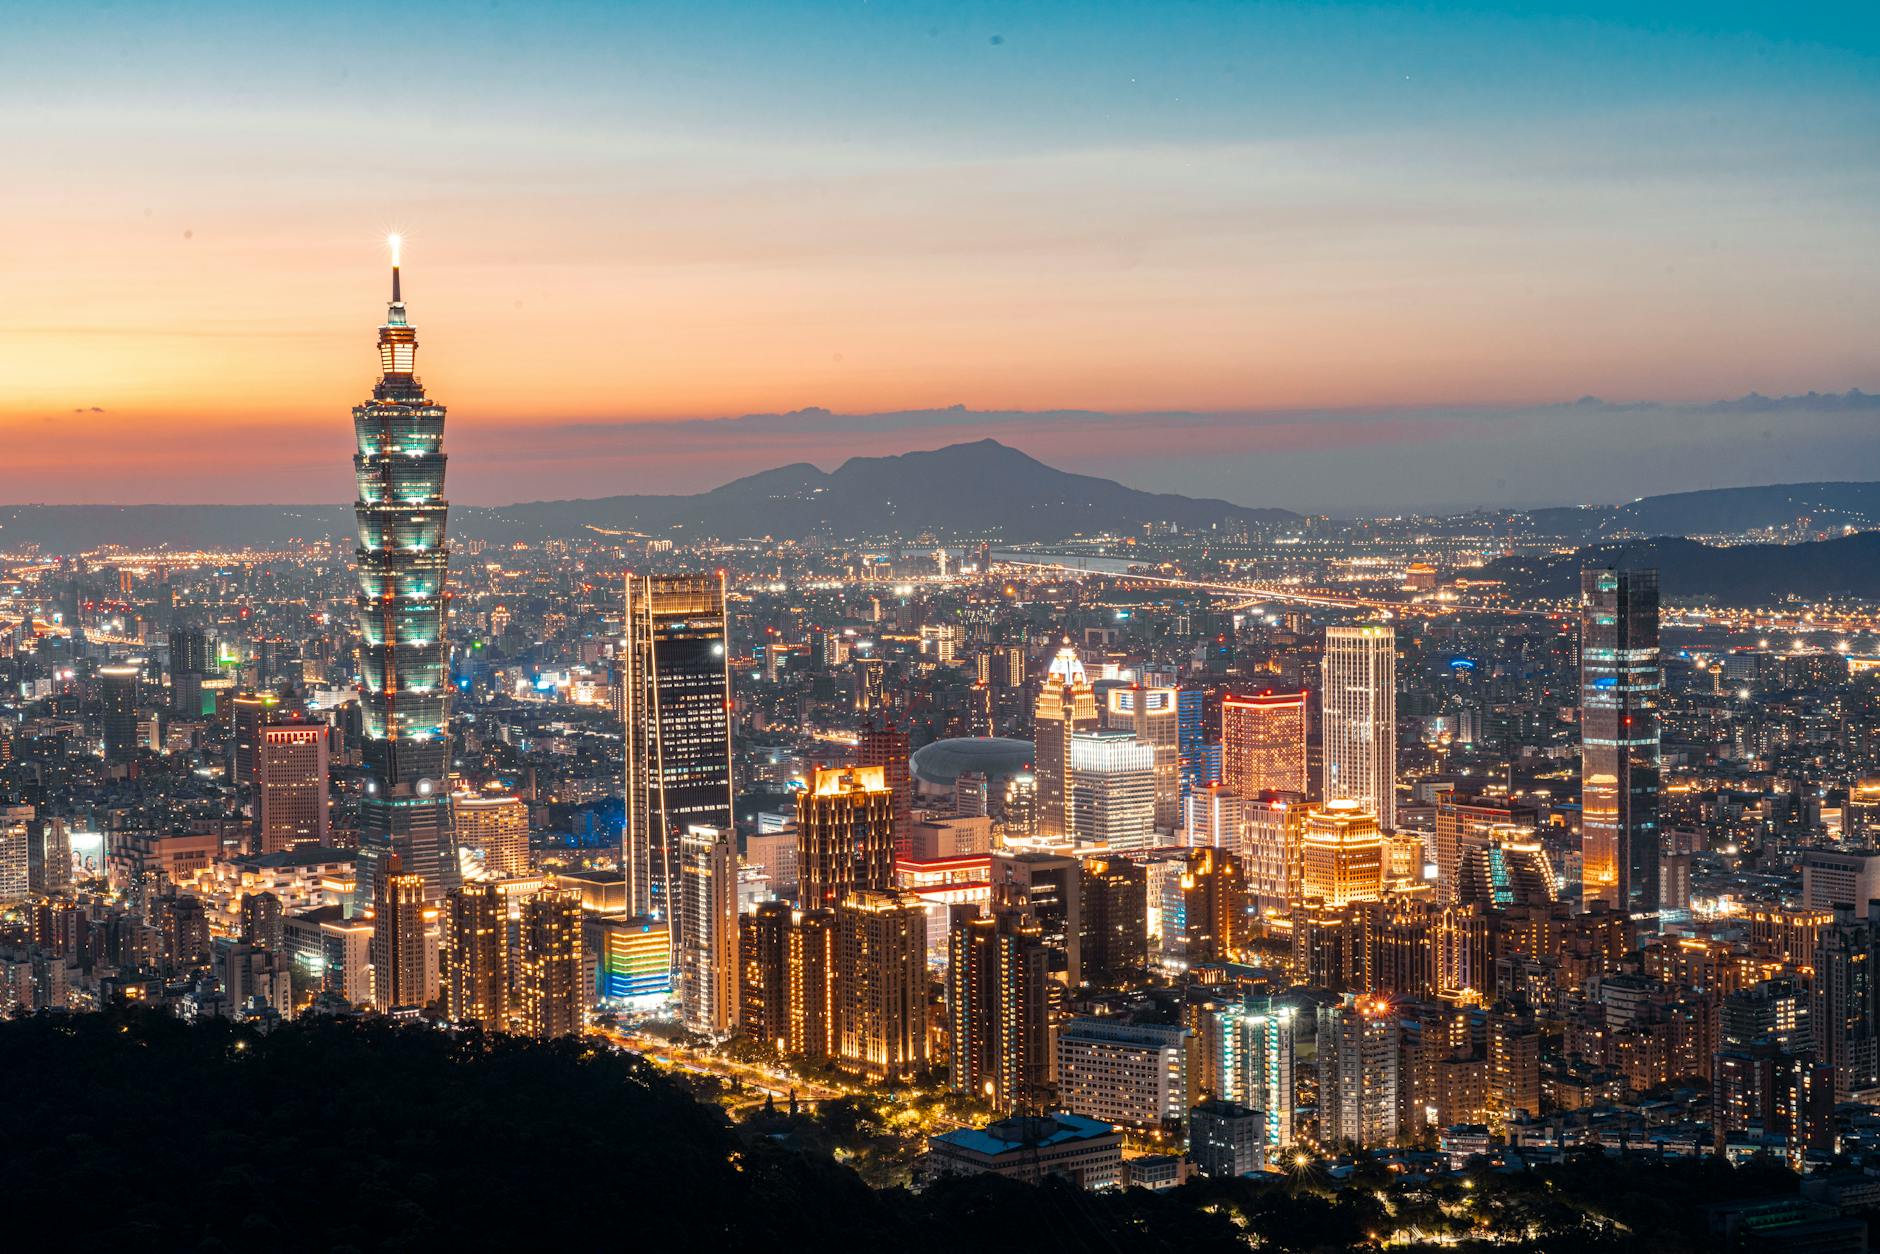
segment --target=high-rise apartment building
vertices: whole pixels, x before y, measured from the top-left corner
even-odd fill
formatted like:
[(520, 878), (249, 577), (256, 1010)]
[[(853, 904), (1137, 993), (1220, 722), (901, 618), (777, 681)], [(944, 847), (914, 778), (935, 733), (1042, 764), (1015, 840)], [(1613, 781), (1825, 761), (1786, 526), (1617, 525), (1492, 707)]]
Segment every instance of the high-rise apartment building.
[(1137, 976), (1147, 965), (1147, 871), (1142, 865), (1117, 856), (1101, 856), (1082, 860), (1080, 971), (1081, 980), (1096, 985), (1114, 985)]
[(30, 891), (29, 860), (30, 825), (23, 821), (9, 821), (0, 817), (0, 905), (10, 905), (26, 900)]
[(772, 900), (757, 903), (753, 909), (739, 917), (739, 1028), (745, 1035), (781, 1052), (787, 1050), (789, 1038), (789, 940), (793, 910), (787, 902)]
[(1249, 872), (1249, 890), (1259, 908), (1284, 908), (1300, 899), (1302, 886), (1304, 823), (1310, 808), (1302, 801), (1285, 797), (1267, 796), (1242, 802), (1244, 841), (1243, 849)]
[(1176, 688), (1138, 685), (1110, 689), (1107, 695), (1105, 723), (1109, 731), (1129, 733), (1139, 743), (1151, 747), (1153, 756), (1154, 800), (1153, 824), (1157, 829), (1170, 830), (1178, 823), (1181, 806), (1179, 732), (1179, 713)]
[(1321, 795), (1325, 801), (1356, 801), (1373, 814), (1384, 832), (1396, 829), (1396, 649), (1394, 629), (1385, 625), (1329, 626), (1326, 631), (1321, 673), (1322, 732), (1324, 761)]
[(427, 967), (428, 952), (425, 884), (421, 875), (404, 873), (395, 855), (386, 862), (375, 886), (370, 952), (373, 975), (373, 1002), (380, 1011), (419, 1008), (428, 1003), (437, 979)]
[(472, 881), (454, 890), (446, 897), (443, 920), (444, 994), (446, 1013), (454, 1022), (479, 1022), (486, 1030), (501, 1031), (508, 1027), (509, 951), (507, 905), (496, 885), (487, 881)]
[[(1079, 732), (1096, 732), (1099, 719), (1094, 691), (1075, 649), (1067, 642), (1053, 659), (1034, 706), (1034, 745), (1036, 788), (1035, 833), (1045, 839), (1065, 839), (1073, 832), (1071, 782), (1073, 737)], [(1153, 815), (1153, 767), (1151, 754), (1151, 819)]]
[(1154, 747), (1140, 742), (1130, 733), (1089, 731), (1072, 733), (1069, 743), (1067, 790), (1069, 805), (1067, 834), (1076, 846), (1122, 851), (1152, 848), (1156, 843), (1156, 760)]
[(1082, 865), (1077, 858), (1037, 851), (1006, 851), (995, 853), (988, 862), (990, 904), (993, 910), (1023, 912), (1036, 924), (1049, 955), (1048, 972), (1052, 978), (1074, 988), (1083, 981), (1082, 954), (1083, 917)]
[(835, 911), (828, 909), (801, 910), (794, 914), (786, 938), (785, 968), (788, 984), (785, 1010), (788, 1028), (786, 1050), (789, 1055), (812, 1063), (834, 1059), (839, 1045), (836, 984), (837, 970)]
[(1190, 963), (1226, 961), (1236, 958), (1250, 937), (1250, 922), (1244, 873), (1238, 853), (1209, 848), (1191, 850), (1179, 882), (1182, 900), (1181, 955)]
[(693, 825), (733, 831), (730, 732), (730, 692), (724, 574), (701, 576), (629, 575), (626, 594), (626, 656), (622, 692), (626, 747), (626, 809), (622, 862), (627, 875), (630, 912), (672, 919), (677, 942), (684, 927), (672, 903), (679, 870), (679, 839)]
[(531, 870), (528, 809), (519, 797), (478, 795), (462, 793), (453, 796), (454, 821), (458, 846), (481, 862), (485, 874), (495, 879), (527, 875)]
[(1660, 741), (1657, 708), (1663, 681), (1660, 665), (1658, 576), (1655, 570), (1588, 569), (1581, 576), (1581, 736), (1583, 905), (1603, 902), (1636, 917), (1655, 917), (1660, 909), (1660, 833), (1658, 816)]
[(521, 908), (519, 982), (521, 1031), (542, 1039), (579, 1035), (586, 1023), (585, 979), (583, 973), (583, 926), (581, 893), (576, 889), (544, 889), (524, 899)]
[(1439, 798), (1436, 809), (1434, 837), (1434, 858), (1437, 872), (1436, 893), (1441, 901), (1458, 901), (1462, 855), (1466, 844), (1487, 839), (1490, 833), (1518, 826), (1525, 826), (1531, 831), (1534, 825), (1534, 814), (1509, 802), (1490, 798), (1461, 796), (1449, 791)]
[(1348, 998), (1340, 1004), (1319, 1008), (1317, 1030), (1319, 1069), (1320, 1144), (1333, 1148), (1352, 1143), (1365, 1148), (1391, 1145), (1399, 1128), (1399, 1027), (1391, 1003), (1375, 998)]
[(894, 859), (894, 795), (886, 785), (884, 769), (880, 767), (817, 769), (808, 789), (797, 796), (797, 875), (800, 902), (806, 910), (832, 908), (850, 893), (866, 890), (885, 891), (893, 887)]
[(1222, 699), (1221, 713), (1222, 783), (1245, 799), (1266, 793), (1290, 793), (1304, 796), (1308, 789), (1306, 692), (1285, 693), (1229, 694)]
[(1876, 964), (1880, 962), (1880, 904), (1869, 903), (1864, 914), (1845, 906), (1836, 907), (1834, 923), (1821, 930), (1814, 954), (1809, 1017), (1815, 1057), (1833, 1068), (1836, 1100), (1843, 1101), (1880, 1083), (1880, 976), (1876, 976)]
[(675, 972), (683, 1023), (692, 1031), (721, 1037), (737, 1026), (738, 982), (737, 852), (731, 832), (692, 824), (679, 839), (680, 874), (677, 919), (680, 925)]
[(319, 723), (294, 723), (260, 728), (255, 785), (255, 851), (266, 855), (306, 845), (327, 845), (331, 836), (328, 802), (328, 727)]
[(1036, 923), (1019, 911), (997, 911), (992, 916), (954, 919), (949, 938), (949, 961), (946, 980), (946, 1014), (950, 1045), (949, 1076), (952, 1089), (974, 1094), (1002, 1113), (1034, 1108), (1045, 1100), (1050, 1068), (1048, 1049), (1046, 949)]
[(893, 833), (895, 856), (900, 859), (909, 856), (912, 836), (912, 777), (910, 759), (910, 738), (905, 730), (884, 719), (877, 724), (872, 723), (862, 730), (857, 746), (856, 765), (881, 768), (885, 785), (894, 796), (894, 818)]
[(404, 875), (417, 876), (425, 901), (439, 902), (460, 880), (448, 795), (448, 646), (445, 634), (449, 553), (446, 537), (444, 407), (429, 399), (415, 372), (416, 333), (406, 317), (395, 250), (390, 308), (378, 335), (381, 374), (369, 401), (354, 408), (357, 497), (356, 606), (361, 637), (358, 660), (365, 782), (360, 807), (355, 903), (375, 903), (393, 857)]
[(835, 988), (838, 1060), (845, 1066), (876, 1078), (902, 1077), (925, 1068), (928, 1056), (927, 1022), (926, 909), (918, 898), (890, 892), (864, 890), (849, 895), (835, 909)]

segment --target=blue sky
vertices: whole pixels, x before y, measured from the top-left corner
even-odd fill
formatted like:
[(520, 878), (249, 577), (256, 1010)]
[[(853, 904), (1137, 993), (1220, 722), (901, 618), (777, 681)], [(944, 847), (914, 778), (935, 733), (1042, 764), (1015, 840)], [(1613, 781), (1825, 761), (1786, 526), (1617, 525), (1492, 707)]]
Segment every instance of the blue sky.
[[(1880, 6), (1700, 4), (873, 3), (819, 4), (9, 4), (0, 55), (4, 308), (0, 313), (0, 421), (36, 491), (66, 499), (140, 492), (152, 461), (175, 449), (168, 489), (186, 499), (319, 499), (344, 489), (344, 411), (364, 385), (388, 228), (410, 236), (410, 290), (434, 390), (453, 407), (453, 476), (480, 500), (701, 485), (726, 464), (716, 443), (636, 458), (631, 438), (597, 461), (580, 431), (814, 407), (864, 414), (966, 408), (1005, 415), (1015, 444), (1062, 430), (1018, 416), (1070, 409), (1118, 414), (1323, 415), (1323, 440), (1230, 467), (1207, 446), (1166, 446), (1145, 416), (1139, 477), (1187, 478), (1198, 464), (1263, 494), (1260, 467), (1311, 454), (1364, 499), (1383, 486), (1338, 414), (1455, 411), (1516, 415), (1584, 396), (1694, 407), (1737, 396), (1880, 387)], [(1536, 459), (1624, 439), (1622, 426), (1554, 433), (1510, 418), (1502, 482)], [(72, 438), (123, 450), (123, 465), (69, 469)], [(1060, 446), (1061, 460), (1116, 470), (1115, 440)], [(228, 435), (260, 425), (296, 456), (249, 457)], [(1767, 459), (1724, 452), (1703, 472), (1752, 482)], [(179, 415), (195, 420), (201, 449), (154, 440)], [(1446, 435), (1425, 423), (1410, 452), (1442, 465)], [(532, 471), (497, 453), (522, 441), (543, 454)], [(947, 433), (885, 423), (910, 448)], [(555, 386), (543, 387), (543, 345), (553, 344)], [(682, 426), (644, 444), (669, 451)]]

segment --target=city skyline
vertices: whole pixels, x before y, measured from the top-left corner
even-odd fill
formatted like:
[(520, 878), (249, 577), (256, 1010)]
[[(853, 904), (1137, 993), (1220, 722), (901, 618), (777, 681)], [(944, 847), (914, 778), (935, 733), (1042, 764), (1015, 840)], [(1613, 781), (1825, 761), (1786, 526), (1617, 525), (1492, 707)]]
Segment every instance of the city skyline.
[[(27, 1203), (6, 1224), (29, 1247), (351, 1249), (588, 1248), (620, 1227), (659, 1247), (996, 1248), (1075, 1243), (1123, 1251), (1872, 1249), (1880, 1208), (1880, 451), (1880, 394), (1768, 382), (1880, 365), (1861, 333), (1880, 279), (1872, 206), (1880, 26), (1729, 4), (1417, 7), (1241, 3), (614, 5), (263, 9), (211, 28), (191, 0), (156, 15), (80, 4), (20, 22), (26, 64), (0, 51), (0, 103), (26, 103), (22, 209), (52, 218), (1, 321), (0, 451), (29, 491), (105, 493), (92, 507), (0, 505), (0, 1052), (19, 1091), (0, 1105), (0, 1170)], [(371, 391), (324, 341), (326, 321), (379, 291)], [(45, 109), (60, 40), (83, 44), (97, 89), (75, 110)], [(745, 395), (821, 393), (854, 407), (698, 418)], [(97, 395), (62, 425), (24, 415), (58, 374)], [(130, 506), (147, 494), (270, 497), (286, 483), (314, 504)], [(953, 386), (1007, 409), (903, 408)], [(1616, 399), (1539, 400), (1574, 374)], [(359, 254), (390, 262), (340, 301)], [(398, 229), (338, 243), (367, 213)]]
[[(1880, 473), (1863, 437), (1874, 403), (1792, 403), (1779, 421), (1717, 403), (1876, 388), (1872, 147), (1880, 105), (1873, 20), (1766, 17), (1733, 6), (1539, 6), (1509, 18), (1449, 4), (1418, 11), (1207, 5), (725, 8), (722, 23), (580, 5), (467, 17), (415, 8), (400, 59), (423, 88), (361, 88), (343, 66), (373, 31), (368, 8), (338, 5), (321, 25), (285, 10), (234, 36), (188, 4), (169, 16), (77, 8), (20, 24), (0, 92), (19, 131), (11, 313), (0, 319), (0, 365), (14, 383), (0, 409), (18, 477), (0, 497), (52, 501), (326, 501), (338, 494), (323, 420), (363, 368), (350, 339), (385, 231), (407, 230), (438, 314), (433, 366), (457, 385), (457, 496), (467, 504), (703, 487), (786, 460), (832, 461), (986, 434), (1140, 486), (1315, 510), (1386, 504), (1492, 504), (1522, 499), (1526, 464), (1650, 431), (1649, 448), (1614, 481), (1560, 499), (1627, 499), (1654, 476), (1673, 488)], [(80, 108), (56, 108), (59, 69), (78, 48), (115, 68)], [(397, 151), (359, 142), (382, 92), (405, 110)], [(532, 345), (546, 337), (584, 368), (542, 386)], [(351, 195), (398, 169), (396, 207)], [(1771, 450), (1765, 434), (1801, 423), (1812, 438)]]

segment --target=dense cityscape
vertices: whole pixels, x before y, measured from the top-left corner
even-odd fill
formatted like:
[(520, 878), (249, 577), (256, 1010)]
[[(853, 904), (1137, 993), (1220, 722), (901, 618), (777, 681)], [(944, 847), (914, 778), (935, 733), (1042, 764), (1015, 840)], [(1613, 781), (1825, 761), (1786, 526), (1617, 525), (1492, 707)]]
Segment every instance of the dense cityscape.
[[(61, 553), (35, 542), (0, 553), (0, 1000), (19, 1019), (138, 1013), (237, 1028), (239, 1043), (338, 1019), (464, 1039), (571, 1040), (644, 1060), (740, 1129), (834, 1155), (874, 1188), (927, 1190), (985, 1174), (1088, 1191), (1177, 1190), (1202, 1177), (1385, 1199), (1362, 1240), (1404, 1245), (1532, 1238), (1542, 1229), (1470, 1200), (1476, 1179), (1603, 1158), (1760, 1165), (1763, 1192), (1718, 1194), (1691, 1223), (1715, 1238), (1810, 1250), (1864, 1249), (1880, 1162), (1880, 644), (1872, 605), (1849, 598), (1752, 606), (1668, 597), (1655, 568), (1591, 561), (1522, 514), (1356, 520), (1237, 513), (1202, 523), (1136, 516), (1049, 543), (967, 531), (785, 536), (589, 530), (535, 542), (456, 539), (447, 524), (445, 408), (419, 380), (396, 245), (372, 395), (355, 408), (356, 537), (210, 552), (126, 542)], [(1574, 555), (1577, 596), (1524, 589), (1497, 575), (1510, 560)], [(1805, 516), (1785, 538), (1760, 526), (1711, 545), (1818, 541)], [(1627, 1223), (1590, 1203), (1576, 1223), (1613, 1235)]]

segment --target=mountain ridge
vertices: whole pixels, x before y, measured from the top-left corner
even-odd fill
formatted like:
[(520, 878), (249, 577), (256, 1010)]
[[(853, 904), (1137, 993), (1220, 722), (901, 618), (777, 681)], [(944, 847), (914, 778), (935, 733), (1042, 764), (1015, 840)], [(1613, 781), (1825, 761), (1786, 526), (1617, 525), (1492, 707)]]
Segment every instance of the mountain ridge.
[[(988, 538), (1004, 543), (1057, 540), (1103, 530), (1133, 530), (1147, 522), (1169, 522), (1190, 529), (1227, 521), (1279, 524), (1300, 517), (1290, 511), (1135, 489), (1108, 479), (1062, 471), (991, 438), (888, 456), (850, 458), (828, 473), (808, 463), (792, 463), (741, 477), (704, 492), (686, 495), (639, 494), (452, 509), (452, 537), (502, 543), (592, 534), (681, 531), (688, 536), (802, 538), (820, 534), (848, 538), (930, 533), (943, 538)], [(0, 505), (0, 549), (34, 543), (55, 552), (81, 551), (110, 544), (213, 548), (240, 545), (264, 547), (331, 539), (349, 544), (353, 526), (351, 505), (325, 506), (215, 505)]]

